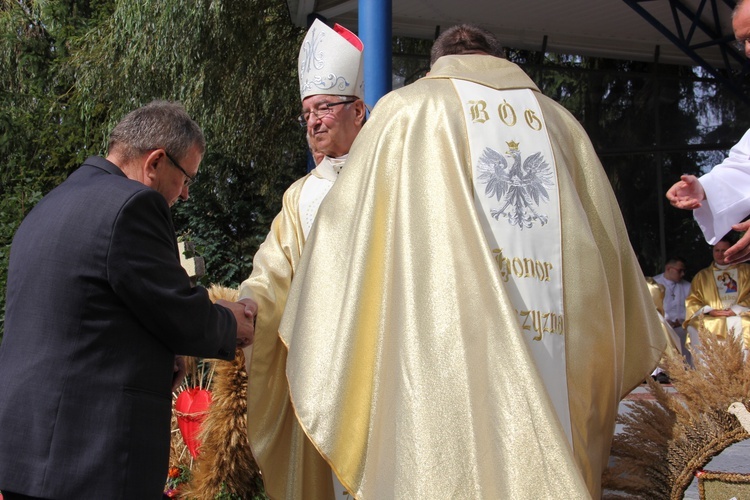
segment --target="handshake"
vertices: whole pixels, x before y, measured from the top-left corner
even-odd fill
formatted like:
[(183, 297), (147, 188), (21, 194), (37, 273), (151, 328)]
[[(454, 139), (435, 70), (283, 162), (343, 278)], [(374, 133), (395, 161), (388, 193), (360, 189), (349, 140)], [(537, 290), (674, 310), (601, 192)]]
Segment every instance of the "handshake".
[(258, 310), (258, 306), (256, 302), (249, 298), (245, 298), (237, 302), (231, 302), (221, 299), (216, 301), (217, 304), (227, 308), (234, 314), (237, 325), (237, 347), (242, 348), (248, 347), (253, 343), (255, 327), (255, 320)]
[[(253, 342), (254, 337), (255, 321), (258, 309), (257, 303), (251, 299), (247, 298), (236, 302), (232, 302), (222, 299), (216, 300), (216, 304), (220, 305), (230, 310), (235, 317), (237, 326), (237, 338), (236, 342), (238, 348), (244, 348), (250, 346)], [(174, 362), (174, 370), (172, 386), (172, 391), (176, 391), (178, 387), (182, 384), (187, 372), (187, 366), (183, 356), (177, 355)]]

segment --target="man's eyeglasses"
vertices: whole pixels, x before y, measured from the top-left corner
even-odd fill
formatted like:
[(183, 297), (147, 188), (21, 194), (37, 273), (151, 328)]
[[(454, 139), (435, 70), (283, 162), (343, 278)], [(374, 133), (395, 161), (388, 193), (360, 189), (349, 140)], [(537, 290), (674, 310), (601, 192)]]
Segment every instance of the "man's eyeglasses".
[(186, 172), (184, 168), (180, 166), (178, 162), (164, 149), (165, 154), (172, 164), (183, 173), (185, 177), (184, 182), (184, 186), (187, 187), (195, 182), (195, 177), (191, 176)]
[(302, 127), (306, 127), (309, 120), (311, 114), (313, 114), (316, 118), (321, 119), (334, 111), (333, 107), (352, 103), (357, 101), (359, 99), (351, 99), (353, 100), (335, 102), (327, 103), (323, 104), (316, 109), (303, 112), (302, 114), (297, 117), (298, 122)]
[(735, 49), (741, 52), (744, 52), (745, 47), (746, 43), (750, 42), (750, 38), (740, 38), (742, 39), (735, 40), (730, 43)]

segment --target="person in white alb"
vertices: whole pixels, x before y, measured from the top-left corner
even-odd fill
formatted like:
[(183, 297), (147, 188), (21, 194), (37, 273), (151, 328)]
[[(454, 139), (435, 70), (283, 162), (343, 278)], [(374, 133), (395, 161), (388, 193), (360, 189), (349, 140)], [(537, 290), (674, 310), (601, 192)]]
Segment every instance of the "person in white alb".
[[(685, 175), (669, 189), (666, 195), (672, 205), (682, 209), (693, 210), (695, 218), (701, 228), (708, 243), (714, 245), (725, 235), (732, 231), (747, 232), (723, 255), (729, 265), (747, 260), (750, 256), (750, 221), (743, 221), (750, 213), (750, 130), (748, 130), (736, 145), (732, 147), (727, 158), (699, 179), (692, 175)], [(732, 25), (738, 48), (750, 58), (750, 2), (742, 0), (737, 2), (732, 15)]]
[(683, 279), (686, 269), (685, 261), (680, 257), (667, 259), (664, 272), (653, 277), (654, 280), (665, 287), (665, 291), (663, 304), (666, 321), (680, 338), (680, 347), (683, 355), (688, 363), (692, 363), (691, 355), (689, 351), (686, 347), (686, 333), (682, 325), (685, 320), (686, 313), (685, 302), (690, 292), (690, 282)]
[[(686, 175), (668, 191), (667, 196), (676, 208), (692, 209), (696, 220), (709, 244), (714, 245), (725, 235), (733, 230), (746, 231), (750, 226), (740, 223), (750, 212), (750, 130), (748, 130), (737, 144), (731, 148), (729, 155), (709, 172), (698, 178), (691, 175)], [(744, 252), (740, 255), (741, 248), (737, 247), (734, 252), (729, 252), (730, 262), (734, 263), (746, 259), (749, 254)], [(745, 248), (741, 239), (737, 244)]]

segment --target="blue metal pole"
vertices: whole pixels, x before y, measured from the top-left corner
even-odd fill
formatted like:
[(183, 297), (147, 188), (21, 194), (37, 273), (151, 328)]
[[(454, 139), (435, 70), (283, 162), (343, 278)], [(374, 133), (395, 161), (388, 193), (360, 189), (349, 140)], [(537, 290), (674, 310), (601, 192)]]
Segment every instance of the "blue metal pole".
[(372, 108), (381, 97), (392, 90), (392, 48), (391, 44), (392, 30), (392, 0), (358, 0), (358, 34), (364, 45), (365, 103)]

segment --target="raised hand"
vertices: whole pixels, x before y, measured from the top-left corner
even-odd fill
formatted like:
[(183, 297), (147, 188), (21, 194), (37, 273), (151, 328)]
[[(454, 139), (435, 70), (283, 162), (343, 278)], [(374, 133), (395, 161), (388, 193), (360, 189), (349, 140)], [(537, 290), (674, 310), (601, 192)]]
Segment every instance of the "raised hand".
[(745, 232), (745, 234), (733, 245), (724, 252), (724, 258), (727, 264), (734, 264), (746, 261), (750, 259), (750, 231), (750, 220), (733, 225), (732, 229), (739, 232)]
[(697, 177), (693, 175), (682, 175), (681, 180), (676, 183), (667, 191), (666, 196), (670, 203), (677, 208), (689, 210), (693, 210), (701, 207), (701, 203), (705, 198), (705, 192)]

